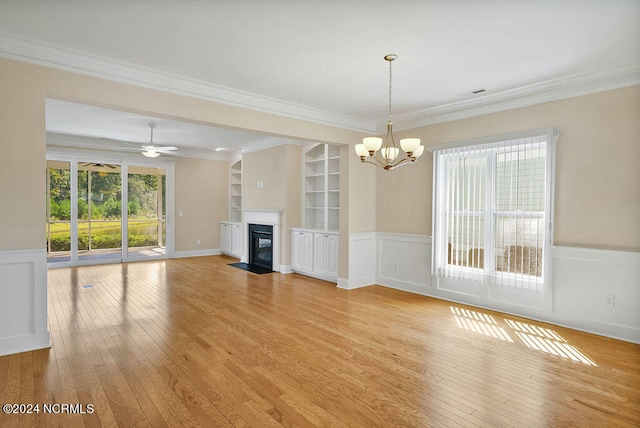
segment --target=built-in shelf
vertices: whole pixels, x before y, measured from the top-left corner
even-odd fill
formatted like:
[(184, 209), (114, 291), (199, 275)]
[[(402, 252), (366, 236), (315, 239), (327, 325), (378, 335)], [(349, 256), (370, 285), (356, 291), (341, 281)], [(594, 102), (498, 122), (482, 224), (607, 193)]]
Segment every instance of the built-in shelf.
[(306, 228), (314, 230), (337, 230), (339, 223), (339, 186), (340, 164), (339, 147), (326, 144), (318, 144), (308, 149), (303, 156), (304, 182), (304, 223)]
[(230, 222), (242, 222), (242, 160), (238, 160), (231, 163), (230, 170), (230, 178), (231, 188), (230, 193), (231, 197), (230, 204)]

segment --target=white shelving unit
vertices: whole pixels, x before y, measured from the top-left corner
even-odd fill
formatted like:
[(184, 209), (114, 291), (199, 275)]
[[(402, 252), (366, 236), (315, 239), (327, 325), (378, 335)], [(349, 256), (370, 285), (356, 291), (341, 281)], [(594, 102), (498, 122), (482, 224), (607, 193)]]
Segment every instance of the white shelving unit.
[(339, 210), (340, 166), (339, 147), (326, 144), (318, 144), (309, 149), (304, 155), (304, 216), (305, 228), (324, 231), (331, 230), (339, 230)]
[(230, 221), (238, 223), (242, 221), (242, 160), (239, 160), (231, 164), (230, 171), (230, 187), (231, 185), (230, 194)]
[(306, 151), (303, 156), (304, 180), (304, 228), (291, 228), (291, 266), (293, 271), (306, 275), (330, 281), (336, 282), (338, 275), (339, 247), (340, 179), (340, 164), (339, 147), (326, 144), (317, 144)]
[(242, 226), (242, 160), (232, 161), (230, 168), (230, 210), (229, 221), (224, 221), (220, 222), (220, 249), (221, 253), (240, 258), (242, 254), (243, 231)]

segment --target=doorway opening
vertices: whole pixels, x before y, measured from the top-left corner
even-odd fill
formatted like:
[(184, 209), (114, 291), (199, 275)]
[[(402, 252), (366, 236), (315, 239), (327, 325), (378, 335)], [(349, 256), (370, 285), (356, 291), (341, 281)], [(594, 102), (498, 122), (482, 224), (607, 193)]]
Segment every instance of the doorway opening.
[(163, 166), (146, 166), (117, 162), (96, 162), (73, 160), (52, 160), (47, 160), (47, 261), (50, 265), (71, 265), (104, 263), (167, 257), (167, 168)]

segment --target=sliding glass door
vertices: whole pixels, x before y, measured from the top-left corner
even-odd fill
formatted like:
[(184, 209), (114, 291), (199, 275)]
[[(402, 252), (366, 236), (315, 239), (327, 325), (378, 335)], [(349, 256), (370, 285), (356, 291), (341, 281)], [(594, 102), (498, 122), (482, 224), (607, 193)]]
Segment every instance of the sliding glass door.
[(81, 265), (167, 257), (167, 202), (170, 197), (167, 193), (167, 167), (134, 165), (123, 162), (96, 162), (70, 159), (72, 160), (47, 160), (47, 210), (46, 225), (47, 263), (61, 265)]
[(127, 226), (127, 257), (131, 259), (144, 259), (152, 257), (164, 256), (166, 252), (166, 172), (165, 168), (133, 166), (128, 166), (128, 180), (127, 191), (128, 195)]
[(79, 261), (87, 261), (122, 260), (122, 182), (121, 175), (122, 167), (116, 164), (84, 162), (79, 162), (77, 176), (77, 255)]
[(71, 258), (71, 165), (69, 161), (63, 161), (47, 160), (46, 189), (47, 194), (46, 213), (46, 230), (47, 262), (51, 263), (70, 262)]

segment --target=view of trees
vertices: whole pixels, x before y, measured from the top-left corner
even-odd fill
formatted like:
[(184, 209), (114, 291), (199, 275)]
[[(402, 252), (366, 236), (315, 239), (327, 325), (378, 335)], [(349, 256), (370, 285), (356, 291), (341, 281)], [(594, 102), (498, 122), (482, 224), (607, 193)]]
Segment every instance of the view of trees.
[[(121, 175), (118, 169), (103, 168), (103, 170), (94, 171), (78, 170), (78, 219), (79, 223), (78, 248), (82, 250), (105, 248), (119, 248), (121, 239), (120, 226), (122, 203), (122, 190)], [(158, 246), (158, 176), (153, 174), (128, 174), (128, 187), (129, 247)], [(48, 234), (50, 251), (70, 251), (70, 239), (71, 201), (70, 203), (71, 175), (69, 168), (48, 168), (49, 180), (49, 217)], [(165, 176), (161, 175), (162, 206), (161, 212), (165, 213)], [(91, 225), (91, 237), (88, 228), (89, 221)]]
[[(120, 217), (121, 211), (121, 182), (119, 173), (111, 173), (83, 171), (78, 172), (78, 219), (87, 221), (89, 213), (88, 199), (88, 174), (91, 173), (91, 198), (93, 203), (91, 211), (91, 218), (98, 220), (116, 219)], [(157, 194), (158, 186), (157, 175), (129, 174), (128, 193), (129, 191), (128, 214), (130, 218), (154, 218), (157, 214)], [(66, 169), (59, 169), (49, 168), (50, 190), (50, 216), (52, 220), (70, 220), (71, 211), (70, 198), (70, 171)], [(162, 197), (164, 213), (164, 186)], [(164, 185), (165, 176), (161, 176)]]

